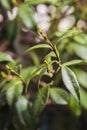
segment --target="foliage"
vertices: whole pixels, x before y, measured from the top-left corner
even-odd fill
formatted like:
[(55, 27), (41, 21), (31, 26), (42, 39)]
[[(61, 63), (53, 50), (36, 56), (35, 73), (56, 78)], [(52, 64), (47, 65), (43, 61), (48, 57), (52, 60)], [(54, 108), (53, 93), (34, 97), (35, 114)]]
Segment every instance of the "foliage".
[[(85, 91), (87, 88), (87, 81), (86, 83), (87, 71), (86, 67), (87, 65), (87, 58), (86, 54), (87, 50), (87, 34), (86, 36), (87, 29), (83, 27), (78, 28), (75, 23), (72, 28), (63, 32), (58, 30), (55, 20), (58, 22), (62, 17), (63, 15), (67, 15), (67, 10), (62, 14), (62, 10), (67, 4), (69, 7), (73, 6), (75, 10), (73, 14), (76, 18), (76, 22), (80, 19), (84, 19), (85, 23), (85, 15), (87, 11), (79, 7), (78, 10), (77, 4), (78, 6), (78, 0), (69, 0), (65, 1), (59, 0), (24, 0), (26, 1), (18, 0), (0, 0), (0, 13), (2, 13), (4, 18), (4, 23), (2, 24), (0, 36), (4, 45), (5, 45), (5, 41), (8, 45), (8, 50), (11, 50), (12, 52), (7, 51), (2, 49), (0, 52), (0, 108), (2, 111), (3, 105), (10, 108), (9, 113), (10, 111), (11, 116), (8, 122), (6, 119), (6, 123), (5, 127), (0, 124), (0, 129), (4, 130), (5, 128), (11, 130), (11, 126), (13, 130), (19, 129), (24, 130), (35, 130), (40, 128), (39, 123), (40, 116), (43, 112), (46, 107), (53, 104), (60, 105), (67, 105), (68, 107), (74, 115), (79, 116), (81, 115), (82, 108), (87, 109), (87, 104), (85, 101), (87, 98), (87, 92)], [(43, 3), (48, 6), (52, 6), (56, 8), (56, 11), (50, 13), (51, 20), (51, 24), (49, 29), (46, 33), (39, 27), (38, 27), (34, 17), (36, 6)], [(35, 36), (41, 41), (34, 45), (29, 45), (29, 47), (24, 47), (20, 46), (21, 29), (25, 29), (25, 32), (30, 30), (31, 32), (35, 33)], [(12, 19), (8, 18), (7, 12), (10, 12), (10, 16), (15, 6), (18, 10), (17, 15)], [(28, 54), (27, 66), (24, 64)], [(61, 14), (59, 18), (57, 18), (57, 14)], [(13, 56), (15, 52), (18, 57)], [(34, 39), (33, 35), (31, 39)], [(81, 16), (80, 14), (79, 9), (81, 12)], [(23, 61), (20, 60), (23, 59)], [(0, 114), (1, 116), (1, 111)]]

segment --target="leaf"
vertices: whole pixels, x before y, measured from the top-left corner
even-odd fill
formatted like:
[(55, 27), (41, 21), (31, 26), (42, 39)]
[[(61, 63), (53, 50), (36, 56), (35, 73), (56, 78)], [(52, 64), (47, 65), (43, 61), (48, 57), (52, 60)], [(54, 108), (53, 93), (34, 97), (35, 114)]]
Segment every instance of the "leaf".
[(51, 61), (51, 57), (56, 57), (54, 52), (50, 52), (50, 53), (46, 55), (44, 59), (46, 59), (46, 61), (50, 62)]
[(82, 87), (80, 90), (81, 101), (80, 102), (83, 108), (84, 107), (87, 111), (87, 101), (86, 103), (87, 99), (87, 93)]
[(33, 51), (32, 53), (31, 51), (32, 60), (35, 66), (39, 66), (40, 64), (40, 62), (37, 54)]
[(75, 73), (77, 77), (79, 82), (83, 87), (87, 88), (87, 72), (86, 72), (81, 69), (77, 68), (73, 68), (73, 70)]
[(79, 91), (79, 87), (80, 89), (79, 84), (75, 75), (73, 71), (67, 67), (62, 67), (61, 70), (62, 75), (62, 79), (66, 87), (71, 93), (74, 97), (74, 99), (75, 97), (77, 101), (78, 99), (78, 102), (80, 98)]
[(10, 0), (0, 0), (1, 3), (5, 8), (10, 10), (11, 8), (11, 4)]
[[(9, 106), (13, 107), (14, 106), (14, 104), (20, 95), (20, 96), (23, 90), (22, 82), (20, 80), (14, 80), (8, 84), (6, 87), (7, 87), (7, 91), (6, 91), (6, 99), (9, 105)], [(13, 82), (14, 81), (14, 82)]]
[(38, 77), (38, 82), (37, 80), (38, 86), (39, 89), (39, 84), (42, 77), (45, 73), (47, 70), (45, 67), (40, 73)]
[[(87, 54), (86, 56), (87, 52), (87, 47), (85, 46), (80, 45), (76, 43), (71, 43), (71, 45), (70, 45), (75, 53), (76, 55), (85, 60), (87, 60)], [(77, 50), (77, 48), (78, 48), (78, 49)]]
[[(71, 37), (75, 35), (79, 32), (79, 30), (75, 28), (76, 29), (70, 30), (69, 30), (63, 34), (59, 37), (57, 38), (58, 40), (57, 39), (57, 44), (62, 40), (66, 38)], [(57, 36), (57, 31), (56, 34)], [(59, 36), (59, 31), (58, 34)]]
[(32, 47), (31, 47), (25, 52), (29, 52), (36, 49), (43, 48), (51, 48), (49, 45), (45, 44), (39, 44), (37, 45), (36, 45)]
[(37, 67), (35, 66), (29, 66), (31, 67), (27, 67), (21, 70), (21, 75), (25, 80), (30, 77), (31, 74), (37, 70)]
[(26, 97), (22, 96), (20, 96), (15, 104), (16, 113), (18, 116), (18, 117), (22, 124), (30, 128), (33, 127), (34, 127), (33, 117), (32, 110), (32, 104), (30, 103)]
[(36, 25), (34, 18), (34, 14), (32, 8), (26, 3), (22, 3), (24, 4), (20, 4), (19, 7), (19, 16), (23, 22), (28, 28), (33, 29), (34, 29), (34, 28)]
[(43, 64), (39, 66), (36, 70), (31, 73), (31, 75), (29, 74), (26, 79), (27, 85), (29, 84), (30, 80), (40, 74), (41, 71), (45, 68), (47, 67)]
[(79, 65), (87, 65), (87, 61), (85, 60), (71, 60), (73, 61), (69, 61), (62, 64), (62, 66), (66, 66)]
[(80, 116), (81, 114), (81, 109), (79, 104), (75, 98), (71, 95), (70, 94), (69, 101), (69, 106), (72, 113), (76, 116)]
[(9, 55), (5, 53), (1, 52), (0, 53), (0, 62), (11, 61), (13, 61), (12, 57)]
[(69, 98), (68, 94), (65, 90), (58, 88), (50, 88), (49, 91), (50, 96), (53, 101), (58, 104), (65, 105), (68, 103)]
[(80, 43), (78, 44), (86, 45), (87, 47), (87, 35), (84, 33), (82, 33), (74, 37), (74, 41)]
[(50, 3), (54, 1), (55, 0), (26, 0), (27, 4), (31, 4), (29, 5), (33, 4), (32, 5), (44, 3)]
[(49, 85), (47, 85), (45, 86), (39, 90), (39, 91), (36, 96), (33, 106), (33, 109), (34, 117), (38, 117), (39, 115), (46, 105), (48, 98), (49, 94), (48, 91)]

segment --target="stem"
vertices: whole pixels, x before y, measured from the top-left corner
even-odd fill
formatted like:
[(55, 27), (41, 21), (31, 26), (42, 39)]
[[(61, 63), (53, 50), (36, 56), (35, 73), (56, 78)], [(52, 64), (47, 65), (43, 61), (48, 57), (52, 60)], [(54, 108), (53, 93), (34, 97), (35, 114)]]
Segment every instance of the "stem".
[[(61, 62), (58, 51), (56, 45), (53, 45), (51, 41), (49, 40), (47, 36), (41, 29), (42, 28), (38, 28), (40, 35), (44, 38), (46, 42), (51, 48), (51, 49), (55, 54), (57, 58), (58, 63), (57, 61), (58, 64), (58, 68), (62, 67), (61, 66)], [(57, 70), (58, 70), (58, 69), (57, 68)]]
[(10, 67), (7, 65), (6, 64), (6, 68), (9, 70), (18, 77), (19, 77), (21, 81), (22, 81), (25, 86), (26, 84), (26, 83), (23, 77)]

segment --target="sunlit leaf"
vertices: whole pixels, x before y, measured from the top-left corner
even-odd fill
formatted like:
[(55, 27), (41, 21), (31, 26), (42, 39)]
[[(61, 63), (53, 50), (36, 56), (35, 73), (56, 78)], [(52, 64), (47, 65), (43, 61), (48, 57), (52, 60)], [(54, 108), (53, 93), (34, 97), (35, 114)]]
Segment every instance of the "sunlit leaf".
[(65, 105), (67, 104), (69, 99), (68, 94), (65, 90), (58, 88), (50, 88), (49, 91), (50, 96), (53, 101), (58, 104)]
[(62, 74), (62, 78), (64, 83), (66, 87), (71, 93), (74, 97), (74, 99), (75, 97), (77, 101), (78, 99), (78, 102), (80, 98), (79, 91), (79, 87), (80, 89), (79, 84), (75, 75), (73, 71), (67, 67), (62, 67), (61, 70)]

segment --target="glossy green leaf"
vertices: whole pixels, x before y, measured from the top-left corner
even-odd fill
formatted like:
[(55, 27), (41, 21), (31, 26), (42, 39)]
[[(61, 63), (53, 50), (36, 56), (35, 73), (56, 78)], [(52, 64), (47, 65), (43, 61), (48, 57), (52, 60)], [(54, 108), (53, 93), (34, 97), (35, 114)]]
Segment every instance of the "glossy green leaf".
[(73, 70), (75, 73), (77, 77), (79, 82), (83, 87), (87, 88), (87, 72), (86, 72), (81, 69), (77, 68), (73, 68)]
[(44, 87), (40, 89), (36, 96), (33, 106), (33, 112), (35, 117), (38, 117), (39, 115), (46, 105), (48, 98), (49, 94), (48, 91), (49, 85), (45, 85), (47, 86), (42, 86)]
[(62, 75), (62, 79), (66, 87), (71, 93), (74, 97), (75, 98), (77, 98), (75, 99), (79, 101), (80, 98), (79, 91), (80, 86), (79, 88), (79, 82), (78, 84), (77, 78), (73, 71), (67, 67), (62, 67), (61, 70)]
[(80, 116), (81, 114), (81, 109), (79, 104), (75, 98), (71, 95), (70, 94), (69, 101), (69, 106), (72, 113), (76, 116)]
[(75, 53), (76, 55), (85, 60), (87, 60), (87, 54), (86, 56), (87, 52), (87, 47), (85, 46), (80, 45), (76, 43), (71, 43), (71, 45), (70, 45)]
[(0, 62), (10, 61), (8, 62), (13, 61), (12, 57), (9, 55), (5, 53), (1, 52), (0, 53)]
[(31, 47), (26, 51), (29, 52), (36, 49), (43, 48), (51, 48), (49, 45), (45, 44), (40, 44), (36, 45), (32, 47)]
[(49, 91), (50, 96), (53, 101), (58, 104), (65, 105), (68, 103), (69, 98), (68, 93), (64, 90), (60, 88), (50, 88)]
[(14, 80), (14, 81), (9, 83), (6, 87), (7, 87), (6, 96), (7, 101), (10, 107), (11, 106), (12, 107), (17, 99), (21, 94), (23, 90), (23, 86), (21, 81), (19, 80)]
[(17, 99), (19, 100), (15, 103), (16, 114), (17, 112), (18, 117), (23, 125), (30, 127), (28, 128), (35, 127), (33, 126), (34, 124), (33, 120), (32, 116), (33, 118), (32, 111), (32, 105), (28, 100), (28, 99), (23, 96), (21, 96)]
[(19, 16), (25, 25), (29, 28), (33, 29), (35, 27), (36, 23), (35, 23), (33, 10), (28, 4), (25, 3), (21, 4), (19, 6), (19, 14), (18, 12)]
[(87, 61), (85, 60), (71, 60), (73, 61), (69, 61), (62, 64), (62, 66), (66, 66), (79, 65), (87, 65)]

